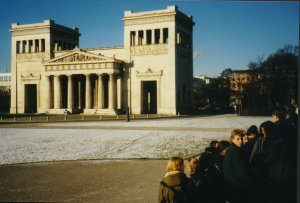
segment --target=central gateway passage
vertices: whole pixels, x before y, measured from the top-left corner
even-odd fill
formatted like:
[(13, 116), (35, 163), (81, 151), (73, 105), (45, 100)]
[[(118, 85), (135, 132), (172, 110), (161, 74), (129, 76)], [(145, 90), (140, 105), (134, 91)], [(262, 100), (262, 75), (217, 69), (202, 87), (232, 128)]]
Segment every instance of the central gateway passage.
[(142, 96), (141, 94), (142, 102), (142, 114), (156, 114), (157, 112), (157, 82), (155, 81), (142, 81), (141, 85), (142, 87)]
[(25, 113), (37, 113), (37, 85), (35, 84), (26, 84), (25, 87)]

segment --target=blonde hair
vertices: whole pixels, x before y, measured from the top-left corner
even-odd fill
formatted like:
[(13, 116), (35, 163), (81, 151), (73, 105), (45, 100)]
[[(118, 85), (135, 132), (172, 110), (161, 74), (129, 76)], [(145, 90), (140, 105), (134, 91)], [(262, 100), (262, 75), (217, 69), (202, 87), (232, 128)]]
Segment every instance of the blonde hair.
[(188, 158), (190, 159), (187, 159), (188, 166), (189, 168), (191, 173), (195, 173), (198, 169), (199, 165), (198, 166), (199, 163), (197, 159), (193, 158)]
[(245, 131), (240, 129), (236, 129), (231, 132), (230, 141), (233, 140), (235, 136), (240, 136), (241, 138), (245, 135)]
[(181, 166), (185, 165), (184, 164), (184, 160), (180, 157), (172, 157), (169, 161), (167, 165), (167, 172), (174, 171), (180, 171)]

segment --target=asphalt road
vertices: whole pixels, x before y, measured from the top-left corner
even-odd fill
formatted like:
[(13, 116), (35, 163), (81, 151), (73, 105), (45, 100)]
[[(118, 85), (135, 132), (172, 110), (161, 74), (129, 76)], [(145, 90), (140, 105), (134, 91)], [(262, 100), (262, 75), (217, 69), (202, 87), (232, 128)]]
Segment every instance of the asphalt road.
[(85, 202), (126, 203), (157, 202), (159, 182), (164, 175), (166, 168), (167, 160), (113, 160), (111, 161), (73, 161), (51, 162), (30, 164), (4, 165), (0, 166), (0, 202)]

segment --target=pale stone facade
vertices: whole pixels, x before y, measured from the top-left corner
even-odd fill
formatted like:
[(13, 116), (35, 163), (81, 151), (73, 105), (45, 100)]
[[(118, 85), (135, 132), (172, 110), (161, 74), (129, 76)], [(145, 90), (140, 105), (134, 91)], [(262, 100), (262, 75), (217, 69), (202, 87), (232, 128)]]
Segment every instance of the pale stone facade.
[(187, 16), (178, 10), (176, 6), (169, 6), (165, 9), (153, 11), (139, 12), (125, 11), (123, 19), (124, 25), (124, 47), (79, 49), (79, 38), (80, 34), (78, 28), (68, 28), (57, 24), (51, 20), (46, 20), (42, 23), (22, 25), (12, 24), (11, 30), (12, 36), (12, 86), (11, 113), (37, 113), (60, 114), (65, 113), (104, 114), (112, 115), (125, 112), (128, 107), (132, 114), (154, 113), (161, 114), (172, 114), (183, 113), (191, 110), (193, 71), (193, 51), (192, 44), (194, 23), (191, 16)]

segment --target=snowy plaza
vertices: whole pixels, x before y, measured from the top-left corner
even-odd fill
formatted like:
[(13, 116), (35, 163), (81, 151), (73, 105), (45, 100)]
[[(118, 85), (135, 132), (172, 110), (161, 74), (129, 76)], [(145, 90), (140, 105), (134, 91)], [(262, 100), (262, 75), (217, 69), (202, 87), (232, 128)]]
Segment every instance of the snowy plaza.
[(230, 133), (233, 129), (238, 128), (247, 130), (251, 125), (259, 125), (263, 122), (272, 118), (270, 117), (250, 117), (230, 114), (226, 115), (174, 118), (170, 119), (155, 119), (123, 121), (105, 121), (71, 122), (40, 123), (0, 125), (0, 165), (23, 163), (31, 163), (52, 161), (73, 160), (101, 160), (124, 159), (167, 159), (173, 156), (180, 156), (185, 158), (199, 155), (209, 144), (211, 140), (229, 140)]

